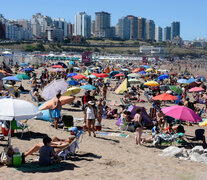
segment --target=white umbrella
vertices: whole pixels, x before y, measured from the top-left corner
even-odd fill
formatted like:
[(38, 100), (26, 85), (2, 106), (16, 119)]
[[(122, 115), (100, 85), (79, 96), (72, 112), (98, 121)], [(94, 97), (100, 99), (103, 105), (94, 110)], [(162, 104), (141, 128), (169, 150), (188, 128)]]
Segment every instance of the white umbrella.
[(9, 145), (10, 145), (11, 129), (11, 121), (14, 120), (21, 120), (30, 119), (34, 117), (37, 117), (42, 115), (42, 112), (35, 106), (31, 103), (27, 101), (23, 100), (16, 99), (10, 98), (3, 98), (5, 99), (0, 99), (0, 120), (5, 120), (10, 121), (9, 141)]
[(61, 94), (65, 93), (67, 91), (68, 83), (63, 79), (58, 79), (60, 80), (55, 80), (53, 81), (49, 84), (43, 89), (42, 95), (46, 100), (51, 99), (54, 97), (55, 97), (55, 96), (59, 90), (61, 90)]
[(135, 73), (132, 73), (127, 75), (129, 77), (136, 77), (134, 78), (139, 77), (139, 74)]

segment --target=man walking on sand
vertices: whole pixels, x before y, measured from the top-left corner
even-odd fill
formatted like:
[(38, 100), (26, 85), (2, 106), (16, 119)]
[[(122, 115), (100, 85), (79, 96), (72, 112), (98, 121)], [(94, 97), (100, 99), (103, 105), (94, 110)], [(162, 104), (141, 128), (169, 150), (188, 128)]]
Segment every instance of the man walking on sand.
[(54, 119), (54, 128), (57, 129), (58, 127), (58, 123), (60, 116), (60, 114), (62, 106), (60, 100), (59, 100), (61, 96), (61, 90), (59, 90), (56, 95), (53, 101), (52, 116)]

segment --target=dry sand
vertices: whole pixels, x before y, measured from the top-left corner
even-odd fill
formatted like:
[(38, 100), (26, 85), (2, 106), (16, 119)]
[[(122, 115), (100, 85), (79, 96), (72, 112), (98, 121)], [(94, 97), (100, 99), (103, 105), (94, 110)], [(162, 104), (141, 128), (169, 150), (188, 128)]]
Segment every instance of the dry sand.
[[(97, 138), (89, 137), (87, 133), (85, 133), (77, 151), (77, 155), (66, 161), (68, 165), (60, 169), (54, 170), (47, 172), (25, 173), (17, 171), (13, 168), (9, 168), (5, 166), (0, 167), (0, 180), (6, 180), (13, 179), (17, 180), (24, 179), (26, 180), (33, 179), (37, 180), (70, 179), (135, 179), (133, 180), (142, 179), (155, 179), (159, 180), (174, 179), (188, 180), (199, 179), (206, 179), (207, 174), (206, 169), (206, 164), (196, 163), (198, 162), (185, 161), (174, 158), (158, 156), (162, 150), (155, 148), (150, 144), (146, 144), (145, 146), (139, 146), (135, 145), (134, 133), (124, 132), (130, 136), (128, 138), (105, 136), (97, 135)], [(12, 137), (12, 145), (19, 148), (21, 152), (25, 152), (35, 144), (42, 141), (42, 137), (46, 134), (51, 137), (56, 136), (62, 138), (67, 138), (70, 133), (60, 129), (56, 130), (50, 126), (50, 123), (44, 121), (32, 119), (28, 121), (29, 129), (31, 132), (31, 138), (28, 140), (29, 134), (26, 132), (23, 139)], [(103, 131), (116, 132), (121, 132), (115, 124), (116, 120), (108, 120), (104, 119), (102, 123), (103, 125)], [(76, 108), (74, 111), (68, 110), (72, 108), (67, 104), (61, 114), (69, 114), (75, 117), (83, 117), (83, 112)], [(108, 96), (108, 100), (115, 99), (118, 104), (120, 96), (109, 93)], [(186, 127), (186, 134), (193, 134), (197, 126), (193, 127)], [(21, 99), (25, 99), (31, 102), (31, 97), (28, 95), (21, 95)], [(32, 159), (34, 160), (38, 158), (38, 155), (27, 156), (26, 160)], [(149, 110), (151, 104), (143, 103), (139, 104)], [(6, 141), (0, 141), (0, 151), (4, 150), (2, 144), (6, 144)], [(26, 89), (30, 89), (27, 83), (29, 81), (23, 81), (23, 85)], [(145, 131), (144, 136), (148, 137), (150, 135), (146, 133), (151, 131)], [(80, 122), (76, 125), (82, 126), (82, 122)]]

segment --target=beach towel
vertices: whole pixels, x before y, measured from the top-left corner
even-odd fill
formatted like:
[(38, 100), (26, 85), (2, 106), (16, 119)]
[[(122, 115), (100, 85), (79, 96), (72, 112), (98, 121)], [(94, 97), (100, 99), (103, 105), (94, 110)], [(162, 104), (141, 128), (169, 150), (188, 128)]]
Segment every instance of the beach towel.
[(121, 137), (126, 138), (130, 136), (125, 134), (120, 133), (116, 133), (104, 132), (97, 132), (97, 134), (105, 136), (110, 136), (117, 137)]
[(42, 171), (45, 172), (50, 170), (57, 169), (61, 168), (67, 164), (68, 163), (62, 162), (60, 163), (47, 166), (41, 166), (40, 167), (39, 162), (32, 162), (30, 163), (22, 164), (21, 166), (17, 167), (15, 167), (15, 170), (25, 172), (38, 172)]

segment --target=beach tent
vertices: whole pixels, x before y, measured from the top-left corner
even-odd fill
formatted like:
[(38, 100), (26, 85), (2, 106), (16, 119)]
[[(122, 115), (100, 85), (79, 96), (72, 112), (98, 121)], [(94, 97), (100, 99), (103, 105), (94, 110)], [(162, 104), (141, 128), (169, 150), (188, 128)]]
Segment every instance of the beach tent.
[[(134, 118), (134, 117), (136, 113), (136, 109), (138, 108), (142, 108), (142, 110), (141, 115), (144, 121), (145, 126), (153, 126), (153, 124), (152, 120), (151, 120), (149, 115), (147, 113), (144, 107), (140, 107), (132, 105), (126, 110), (132, 113), (131, 114), (130, 117), (133, 118)], [(117, 126), (119, 126), (121, 122), (121, 117), (116, 123)]]
[[(48, 109), (46, 110), (42, 110), (41, 113), (42, 111), (42, 116), (41, 116), (35, 119), (43, 120), (46, 121), (53, 122), (53, 121), (50, 114), (50, 110)], [(38, 109), (40, 110), (41, 108), (47, 101), (46, 102), (41, 105), (40, 105)]]
[(127, 77), (121, 84), (120, 86), (119, 84), (119, 86), (115, 91), (116, 94), (123, 94), (124, 91), (127, 91), (127, 86), (128, 82), (127, 81)]
[(90, 68), (86, 70), (83, 74), (83, 75), (87, 76), (91, 74), (92, 72)]

